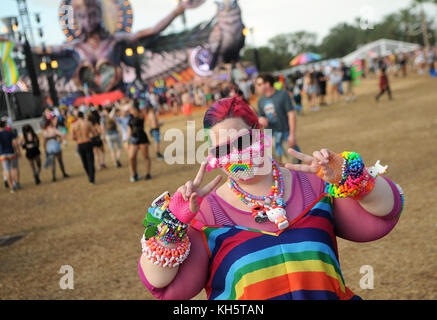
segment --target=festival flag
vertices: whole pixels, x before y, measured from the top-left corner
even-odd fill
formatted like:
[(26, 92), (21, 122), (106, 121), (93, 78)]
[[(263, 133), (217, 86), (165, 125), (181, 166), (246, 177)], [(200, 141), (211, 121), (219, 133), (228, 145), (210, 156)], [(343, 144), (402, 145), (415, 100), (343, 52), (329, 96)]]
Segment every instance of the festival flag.
[(182, 77), (176, 72), (175, 73), (174, 71), (173, 76), (178, 82), (182, 81)]
[(3, 69), (4, 80), (7, 88), (17, 83), (19, 76), (18, 70), (16, 66), (15, 62), (10, 55), (14, 47), (14, 43), (10, 42), (0, 42), (0, 50), (1, 66)]

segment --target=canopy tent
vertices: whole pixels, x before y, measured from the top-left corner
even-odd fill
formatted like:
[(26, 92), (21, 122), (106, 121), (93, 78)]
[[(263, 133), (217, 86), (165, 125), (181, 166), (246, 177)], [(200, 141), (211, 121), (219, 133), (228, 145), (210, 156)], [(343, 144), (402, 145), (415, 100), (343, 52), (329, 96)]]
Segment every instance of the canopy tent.
[(96, 105), (104, 105), (120, 100), (124, 97), (124, 94), (119, 90), (110, 92), (106, 93), (98, 94), (92, 96), (86, 97), (79, 97), (75, 100), (73, 105), (75, 106), (91, 104)]
[(340, 63), (343, 62), (347, 65), (352, 65), (356, 60), (371, 59), (386, 56), (395, 53), (405, 53), (414, 51), (420, 48), (418, 44), (386, 39), (382, 39), (363, 45), (353, 52), (341, 58), (322, 60), (311, 62), (307, 64), (295, 66), (287, 69), (274, 72), (274, 75), (278, 75), (283, 74), (285, 77), (298, 71), (303, 72), (319, 67), (330, 65), (335, 67), (339, 67)]
[(353, 52), (349, 54), (342, 58), (345, 63), (350, 65), (355, 61), (364, 59), (381, 57), (389, 55), (393, 53), (404, 53), (414, 51), (420, 48), (418, 44), (386, 39), (381, 39), (376, 41), (363, 45)]
[(293, 59), (290, 63), (290, 66), (296, 66), (309, 63), (310, 62), (317, 61), (321, 59), (321, 55), (315, 53), (310, 52), (306, 53), (300, 54)]

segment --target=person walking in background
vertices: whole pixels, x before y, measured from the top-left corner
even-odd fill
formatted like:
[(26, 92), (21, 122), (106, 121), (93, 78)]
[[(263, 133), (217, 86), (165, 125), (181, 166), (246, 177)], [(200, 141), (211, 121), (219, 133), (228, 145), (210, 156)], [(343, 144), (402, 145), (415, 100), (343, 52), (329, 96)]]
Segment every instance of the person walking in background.
[(205, 98), (206, 102), (206, 106), (209, 108), (213, 103), (214, 102), (213, 95), (212, 91), (209, 85), (205, 84), (204, 87)]
[(426, 61), (425, 58), (425, 54), (424, 50), (418, 50), (416, 53), (416, 55), (414, 63), (417, 69), (417, 71), (419, 75), (423, 75), (425, 72)]
[(315, 72), (315, 76), (318, 88), (319, 104), (321, 106), (327, 106), (327, 104), (325, 100), (327, 91), (326, 89), (327, 87), (327, 78), (320, 67), (319, 66)]
[(302, 105), (302, 97), (301, 92), (302, 88), (303, 87), (298, 84), (297, 79), (293, 78), (292, 77), (291, 82), (290, 93), (292, 94), (294, 103), (294, 106), (297, 113), (299, 116), (301, 113), (303, 108)]
[(112, 159), (116, 167), (119, 168), (122, 166), (120, 161), (122, 146), (121, 138), (118, 129), (117, 122), (115, 118), (116, 107), (112, 107), (112, 111), (110, 107), (107, 107), (103, 109), (103, 114), (101, 118), (101, 129), (105, 136), (106, 141), (109, 147)]
[(157, 94), (156, 96), (155, 92), (151, 92), (149, 95), (149, 100), (150, 104), (154, 107), (156, 112), (159, 112), (159, 107)]
[(179, 111), (178, 103), (177, 94), (174, 88), (172, 87), (171, 86), (169, 90), (167, 93), (168, 100), (168, 104), (170, 108), (174, 115), (177, 115)]
[(3, 170), (3, 174), (6, 179), (9, 188), (11, 193), (15, 193), (17, 189), (21, 189), (18, 178), (18, 159), (21, 154), (17, 140), (15, 134), (11, 131), (7, 129), (7, 118), (3, 117), (0, 121), (0, 161), (2, 165)]
[(91, 142), (93, 146), (94, 154), (98, 170), (103, 170), (101, 169), (106, 168), (104, 148), (102, 138), (101, 139), (102, 131), (99, 123), (99, 119), (94, 112), (92, 112), (88, 115), (87, 119), (91, 124), (93, 128), (93, 135), (91, 139)]
[[(285, 91), (279, 91), (274, 88), (274, 77), (269, 74), (262, 74), (256, 78), (256, 85), (258, 92), (261, 96), (258, 102), (258, 106), (259, 122), (262, 127), (272, 130), (274, 139), (276, 156), (282, 160), (280, 161), (287, 162), (288, 157), (287, 149), (292, 148), (299, 152), (301, 152), (296, 140), (296, 114), (289, 94)], [(298, 163), (298, 159), (293, 159), (294, 163)]]
[(379, 100), (384, 93), (387, 92), (389, 97), (389, 100), (392, 100), (392, 95), (387, 74), (386, 73), (386, 66), (384, 62), (382, 62), (380, 67), (379, 70), (379, 87), (380, 91), (376, 97), (376, 101), (380, 101)]
[(77, 115), (77, 119), (72, 125), (71, 133), (72, 135), (72, 139), (77, 143), (77, 147), (78, 151), (80, 157), (84, 168), (88, 176), (89, 183), (95, 186), (95, 171), (94, 156), (93, 145), (91, 142), (91, 138), (94, 134), (94, 130), (92, 124), (87, 120), (85, 120), (83, 112), (79, 111)]
[[(352, 72), (350, 67), (345, 65), (343, 61), (341, 64), (342, 79), (342, 83), (341, 84), (343, 93), (346, 95), (346, 103), (349, 103), (350, 101), (354, 101), (356, 100), (356, 96), (355, 96), (353, 91)], [(346, 89), (345, 91), (344, 84), (346, 84)]]
[(41, 183), (40, 178), (41, 168), (40, 145), (39, 139), (33, 129), (31, 125), (25, 125), (22, 129), (23, 134), (20, 143), (22, 147), (26, 152), (25, 156), (28, 160), (31, 167), (36, 185), (38, 185)]
[(44, 143), (43, 145), (46, 155), (46, 161), (44, 165), (45, 169), (52, 165), (52, 181), (55, 182), (56, 180), (56, 161), (58, 161), (60, 168), (64, 178), (68, 178), (70, 176), (66, 173), (63, 161), (62, 150), (60, 142), (64, 139), (62, 133), (55, 126), (53, 121), (45, 120), (43, 122), (43, 130), (42, 135)]
[(306, 93), (308, 98), (309, 104), (311, 111), (319, 111), (320, 109), (317, 105), (317, 91), (318, 93), (317, 83), (315, 75), (316, 74), (312, 71), (306, 73), (304, 82), (305, 88)]
[(67, 133), (71, 131), (72, 125), (76, 120), (77, 119), (76, 114), (77, 116), (77, 108), (72, 108), (68, 110), (67, 113), (66, 121)]
[(401, 53), (399, 64), (400, 62), (400, 66), (402, 73), (402, 75), (404, 78), (407, 77), (408, 63), (408, 55), (404, 53), (402, 55)]
[(147, 135), (144, 129), (144, 115), (140, 111), (138, 107), (138, 101), (135, 99), (135, 103), (130, 105), (129, 110), (131, 117), (129, 121), (128, 138), (128, 152), (129, 162), (131, 173), (130, 182), (136, 182), (142, 179), (137, 172), (137, 156), (139, 150), (142, 154), (145, 161), (146, 173), (145, 180), (151, 180), (151, 163), (149, 155), (149, 150), (148, 148), (150, 143)]
[(342, 74), (340, 70), (338, 68), (332, 67), (332, 70), (329, 76), (330, 87), (332, 103), (336, 103), (339, 102), (340, 96), (340, 89), (339, 87), (341, 83), (342, 79)]
[(160, 132), (160, 128), (162, 124), (158, 119), (158, 117), (153, 107), (149, 104), (147, 107), (147, 122), (151, 129), (150, 130), (150, 134), (153, 138), (154, 142), (154, 148), (158, 159), (160, 160), (164, 159), (163, 155), (160, 152), (160, 141), (161, 137)]
[(121, 132), (121, 136), (123, 145), (125, 148), (127, 152), (128, 150), (128, 137), (129, 123), (131, 116), (130, 112), (129, 111), (129, 106), (131, 102), (128, 101), (130, 100), (123, 100), (122, 103), (117, 106), (116, 107), (115, 115), (115, 119)]
[(425, 55), (426, 61), (427, 64), (429, 69), (429, 73), (432, 77), (436, 77), (436, 74), (434, 62), (435, 62), (436, 58), (435, 52), (433, 48), (428, 48)]
[(62, 105), (62, 106), (58, 108), (58, 111), (56, 115), (56, 128), (60, 130), (59, 131), (63, 133), (64, 136), (63, 143), (65, 147), (67, 145), (67, 141), (65, 138), (68, 132), (67, 127), (67, 123), (66, 125), (67, 119), (67, 112), (66, 106)]
[(188, 90), (186, 90), (182, 95), (182, 103), (183, 105), (182, 110), (184, 115), (186, 116), (187, 120), (191, 120), (192, 118), (192, 112), (193, 106), (192, 99)]

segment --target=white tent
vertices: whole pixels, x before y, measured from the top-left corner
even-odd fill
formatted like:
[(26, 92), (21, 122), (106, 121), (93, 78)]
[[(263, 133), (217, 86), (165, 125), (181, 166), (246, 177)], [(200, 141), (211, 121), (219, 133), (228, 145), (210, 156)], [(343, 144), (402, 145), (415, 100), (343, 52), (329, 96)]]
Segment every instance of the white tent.
[(412, 43), (385, 39), (381, 39), (361, 46), (358, 49), (342, 58), (341, 60), (350, 65), (355, 61), (370, 58), (381, 57), (386, 56), (392, 53), (404, 53), (414, 51), (420, 48), (420, 45)]
[(395, 53), (405, 53), (414, 51), (420, 48), (418, 44), (386, 39), (382, 39), (360, 46), (358, 49), (342, 58), (323, 60), (313, 62), (308, 64), (296, 66), (285, 70), (274, 72), (274, 75), (278, 75), (283, 74), (285, 77), (298, 71), (304, 72), (312, 69), (329, 65), (339, 65), (340, 62), (344, 62), (346, 65), (350, 65), (357, 60), (369, 59), (386, 56)]

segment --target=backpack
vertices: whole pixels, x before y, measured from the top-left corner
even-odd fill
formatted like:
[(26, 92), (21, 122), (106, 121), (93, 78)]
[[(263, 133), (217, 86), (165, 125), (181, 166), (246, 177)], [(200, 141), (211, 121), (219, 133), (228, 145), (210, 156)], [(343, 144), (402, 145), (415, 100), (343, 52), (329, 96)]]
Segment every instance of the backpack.
[(116, 124), (115, 120), (109, 117), (106, 117), (106, 127), (107, 131), (116, 131)]

